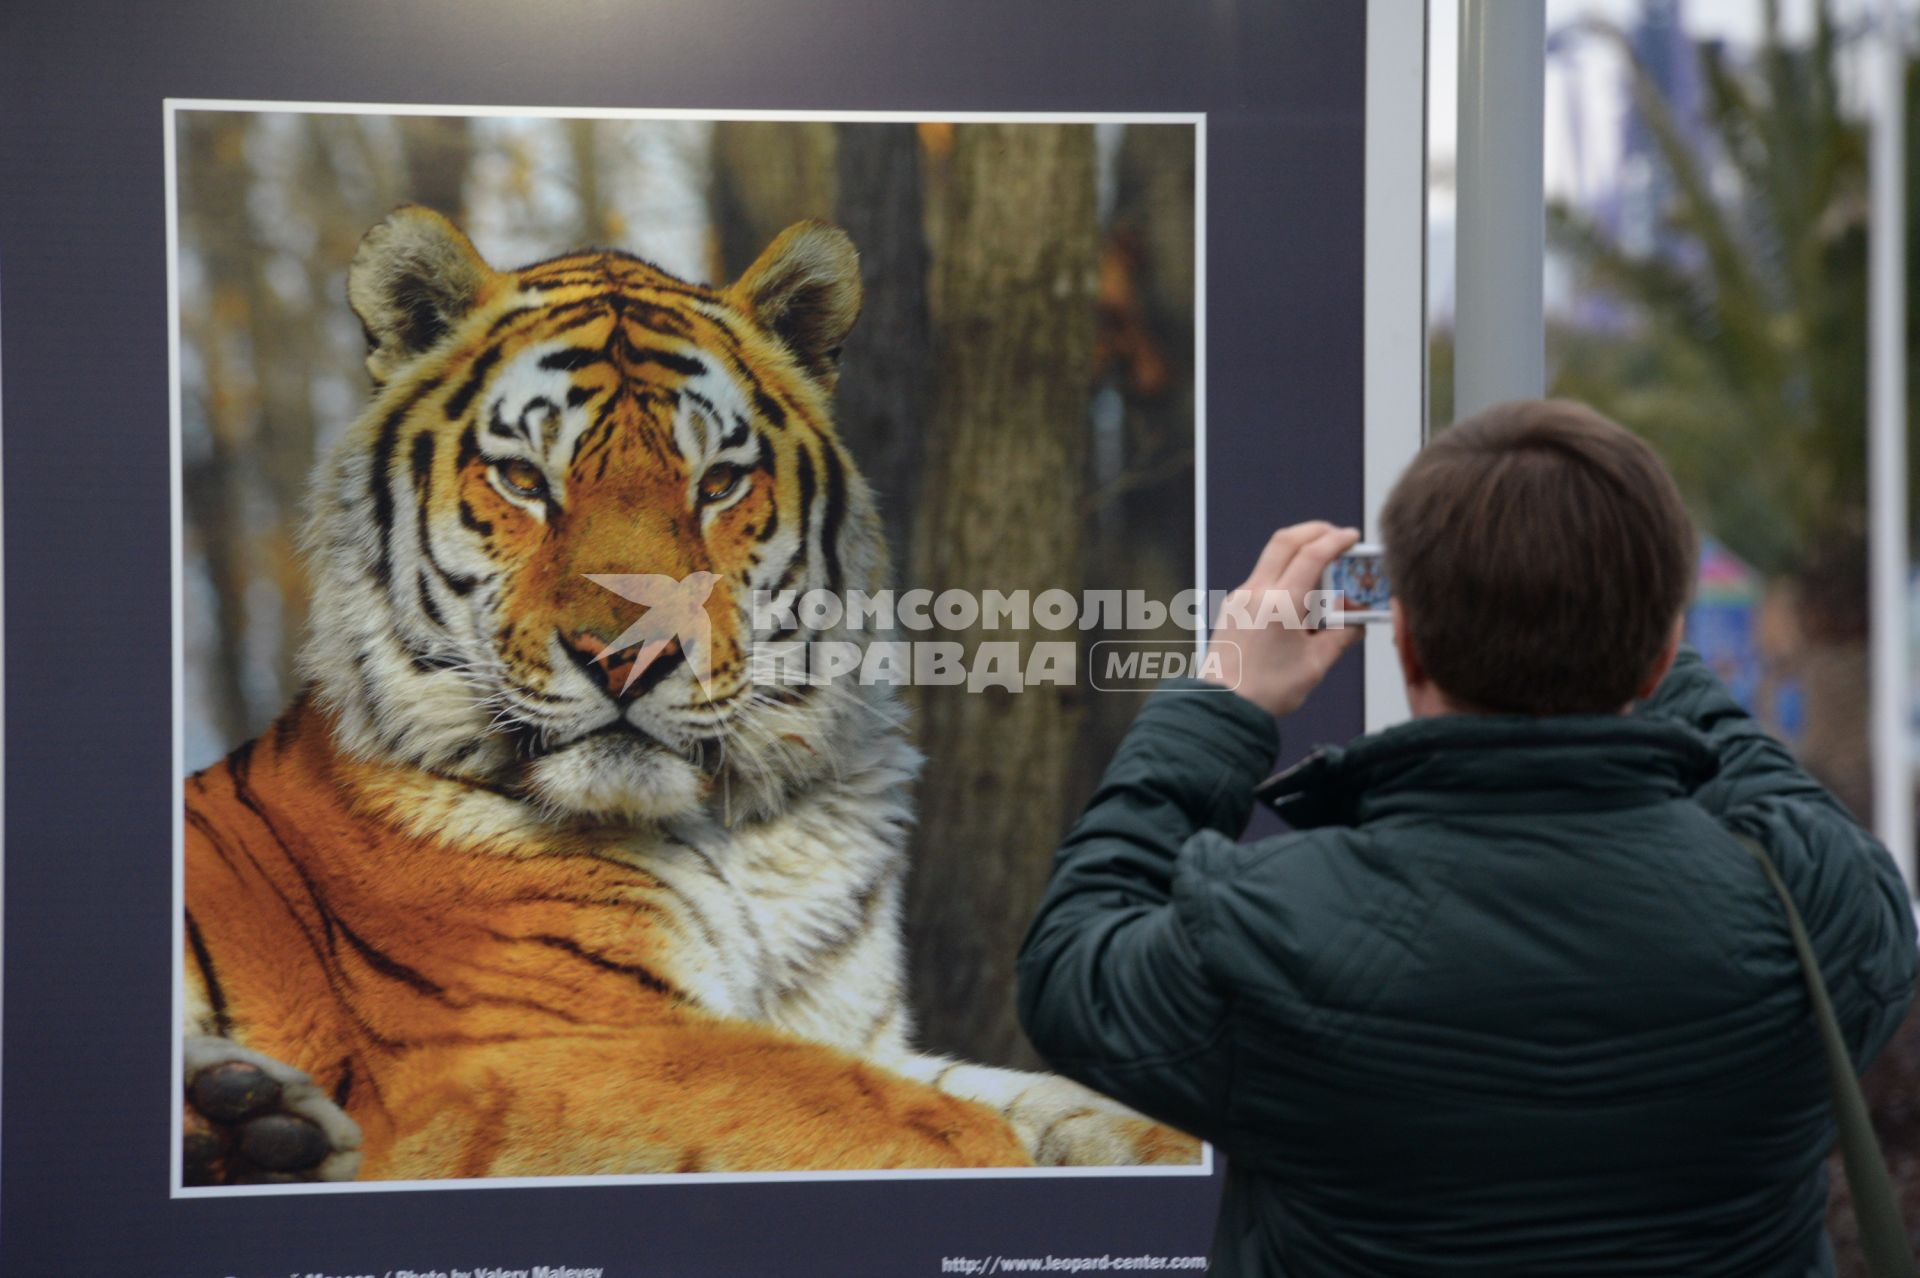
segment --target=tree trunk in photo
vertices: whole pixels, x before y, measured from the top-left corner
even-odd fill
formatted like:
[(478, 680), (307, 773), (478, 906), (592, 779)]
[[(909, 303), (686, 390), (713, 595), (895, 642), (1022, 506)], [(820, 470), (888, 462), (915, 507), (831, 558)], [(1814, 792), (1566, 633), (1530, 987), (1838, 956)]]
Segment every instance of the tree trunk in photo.
[(578, 241), (582, 246), (613, 247), (617, 245), (623, 223), (618, 210), (612, 207), (608, 191), (610, 185), (602, 171), (607, 158), (601, 145), (605, 123), (597, 120), (577, 119), (564, 122), (574, 171), (575, 190), (578, 206)]
[[(271, 685), (255, 708), (255, 731), (290, 698), (296, 686), (295, 660), (305, 629), (309, 588), (297, 547), (305, 497), (316, 457), (318, 433), (312, 390), (316, 379), (333, 369), (329, 327), (344, 302), (344, 259), (333, 232), (333, 209), (341, 203), (340, 185), (325, 145), (331, 131), (349, 123), (340, 117), (305, 117), (300, 132), (285, 142), (298, 156), (285, 184), (286, 202), (312, 221), (314, 250), (299, 256), (269, 242), (271, 228), (249, 225), (249, 237), (235, 245), (246, 249), (249, 341), (259, 398), (259, 433), (248, 453), (267, 500), (250, 537), (256, 559), (255, 574), (273, 585), (279, 606)], [(306, 293), (288, 297), (274, 283), (276, 266), (305, 277)]]
[(466, 117), (400, 116), (398, 125), (408, 172), (407, 200), (432, 208), (463, 226), (466, 220), (465, 183), (472, 157), (471, 121)]
[[(1084, 576), (1081, 546), (1097, 255), (1093, 134), (1089, 126), (961, 125), (956, 129), (936, 280), (934, 391), (915, 541), (913, 584), (930, 590), (1076, 591)], [(1070, 814), (1064, 801), (1079, 717), (1077, 687), (1040, 686), (1020, 691), (959, 687), (920, 688), (919, 735), (930, 760), (919, 788), (919, 820), (908, 907), (913, 996), (927, 1046), (995, 1063), (1034, 1065), (1038, 1058), (1019, 1030), (1014, 1005), (1014, 959)], [(976, 668), (982, 643), (1016, 641), (1023, 661), (1035, 640), (1077, 642), (1077, 631), (1043, 631), (912, 635), (958, 641)]]
[(833, 413), (840, 436), (876, 492), (896, 570), (909, 562), (915, 488), (930, 401), (932, 367), (927, 289), (928, 253), (925, 237), (919, 138), (913, 124), (856, 123), (837, 126), (837, 219), (859, 251), (864, 295), (863, 312), (847, 342)]
[(202, 671), (211, 723), (228, 749), (246, 739), (254, 727), (245, 674), (249, 584), (253, 569), (246, 519), (245, 453), (252, 443), (259, 393), (242, 361), (232, 356), (250, 326), (251, 237), (246, 204), (252, 173), (246, 161), (247, 116), (232, 112), (181, 117), (181, 233), (183, 250), (198, 255), (205, 278), (206, 310), (182, 314), (182, 330), (201, 353), (201, 398), (197, 406), (204, 447), (188, 446), (182, 480), (187, 554), (199, 550), (214, 597), (214, 616), (193, 622), (207, 637)]
[(804, 218), (833, 219), (836, 207), (835, 125), (823, 122), (723, 121), (714, 126), (711, 155), (712, 173), (710, 208), (715, 238), (715, 282), (729, 282), (739, 276), (783, 228)]
[[(1094, 450), (1104, 461), (1089, 470), (1095, 485), (1087, 500), (1094, 542), (1087, 557), (1087, 589), (1134, 591), (1164, 604), (1197, 585), (1195, 566), (1194, 441), (1195, 160), (1194, 129), (1183, 125), (1130, 125), (1118, 147), (1114, 210), (1101, 245), (1099, 366), (1104, 403), (1118, 403), (1117, 422), (1098, 421), (1119, 433), (1118, 449), (1106, 444)], [(1090, 695), (1070, 798), (1077, 805), (1093, 792), (1116, 744), (1144, 700), (1144, 694), (1113, 691)], [(1153, 641), (1162, 652), (1191, 652), (1196, 635), (1171, 616), (1155, 632), (1109, 630), (1092, 637)]]

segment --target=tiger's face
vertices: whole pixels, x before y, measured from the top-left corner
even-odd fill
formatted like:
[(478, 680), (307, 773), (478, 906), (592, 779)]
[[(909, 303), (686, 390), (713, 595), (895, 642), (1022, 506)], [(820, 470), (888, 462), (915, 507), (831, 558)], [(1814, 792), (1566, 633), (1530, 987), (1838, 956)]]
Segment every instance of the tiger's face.
[(454, 225), (426, 209), (404, 208), (368, 234), (351, 269), (348, 294), (368, 333), (375, 400), (320, 473), (309, 536), (316, 620), (304, 661), (349, 752), (484, 781), (566, 816), (643, 819), (677, 816), (710, 803), (721, 788), (742, 813), (768, 810), (829, 760), (849, 706), (826, 690), (756, 681), (755, 639), (815, 639), (813, 634), (754, 635), (757, 595), (876, 585), (885, 559), (868, 491), (835, 436), (828, 410), (840, 346), (861, 305), (857, 255), (838, 228), (807, 222), (786, 230), (732, 287), (693, 286), (624, 253), (583, 252), (510, 273), (493, 271)]

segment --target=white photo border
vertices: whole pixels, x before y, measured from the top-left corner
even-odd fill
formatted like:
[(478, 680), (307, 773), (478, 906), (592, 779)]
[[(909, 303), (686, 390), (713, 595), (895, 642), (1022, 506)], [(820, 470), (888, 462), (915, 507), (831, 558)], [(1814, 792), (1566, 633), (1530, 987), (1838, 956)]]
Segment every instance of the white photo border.
[[(185, 1019), (185, 809), (185, 702), (183, 419), (179, 293), (179, 198), (176, 119), (182, 112), (550, 119), (868, 123), (1138, 124), (1192, 126), (1195, 140), (1194, 241), (1194, 417), (1195, 584), (1206, 597), (1206, 112), (983, 112), (573, 108), (354, 103), (228, 99), (168, 98), (163, 103), (165, 152), (171, 520), (172, 837), (172, 1095), (184, 1093), (184, 1067), (179, 1029)], [(472, 1189), (599, 1187), (618, 1185), (795, 1183), (815, 1181), (1034, 1179), (1211, 1176), (1215, 1169), (1215, 1148), (1207, 1142), (1196, 1166), (1127, 1166), (654, 1173), (196, 1187), (182, 1184), (183, 1132), (177, 1122), (170, 1132), (169, 1197), (179, 1199)]]

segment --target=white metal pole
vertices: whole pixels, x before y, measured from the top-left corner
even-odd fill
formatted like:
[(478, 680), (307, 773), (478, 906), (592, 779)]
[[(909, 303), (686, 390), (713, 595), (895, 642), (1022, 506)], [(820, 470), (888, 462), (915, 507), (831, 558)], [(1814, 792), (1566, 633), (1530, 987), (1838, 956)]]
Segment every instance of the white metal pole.
[[(1426, 114), (1427, 0), (1368, 0), (1366, 74), (1364, 315), (1365, 353), (1363, 526), (1369, 540), (1379, 540), (1378, 514), (1392, 485), (1423, 444), (1425, 422)], [(1364, 725), (1369, 733), (1409, 718), (1410, 710), (1389, 626), (1369, 626), (1364, 649), (1365, 690)]]
[(1904, 102), (1905, 63), (1904, 18), (1898, 0), (1880, 0), (1878, 36), (1869, 55), (1874, 65), (1870, 162), (1869, 319), (1869, 480), (1872, 706), (1875, 830), (1892, 853), (1911, 891), (1915, 882), (1914, 839), (1914, 785), (1910, 744), (1909, 557), (1906, 430), (1906, 390)]
[(1455, 345), (1455, 417), (1463, 417), (1497, 402), (1543, 394), (1545, 376), (1543, 294), (1544, 224), (1543, 172), (1545, 45), (1545, 0), (1460, 0), (1460, 60)]

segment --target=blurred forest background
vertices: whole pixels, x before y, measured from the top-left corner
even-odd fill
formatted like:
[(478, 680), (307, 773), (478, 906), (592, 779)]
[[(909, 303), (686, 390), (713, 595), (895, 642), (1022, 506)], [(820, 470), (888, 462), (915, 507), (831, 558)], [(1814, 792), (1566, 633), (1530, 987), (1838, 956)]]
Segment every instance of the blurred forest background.
[[(812, 216), (844, 225), (862, 253), (866, 308), (848, 343), (834, 412), (843, 438), (880, 495), (895, 554), (895, 584), (941, 589), (1138, 589), (1163, 600), (1194, 584), (1194, 129), (1185, 125), (920, 124), (342, 115), (197, 111), (176, 116), (185, 581), (186, 767), (197, 770), (261, 731), (290, 699), (308, 592), (295, 544), (310, 471), (367, 400), (361, 329), (345, 303), (345, 271), (361, 235), (398, 203), (421, 202), (453, 217), (503, 270), (586, 245), (625, 248), (695, 282), (730, 282), (785, 225)], [(1013, 957), (1050, 868), (1050, 854), (1138, 705), (1135, 695), (1070, 688), (1010, 691), (913, 690), (915, 736), (930, 760), (920, 785), (908, 933), (924, 1045), (999, 1064), (1037, 1065), (1012, 1011)], [(978, 633), (921, 636), (975, 643), (1023, 635)]]

